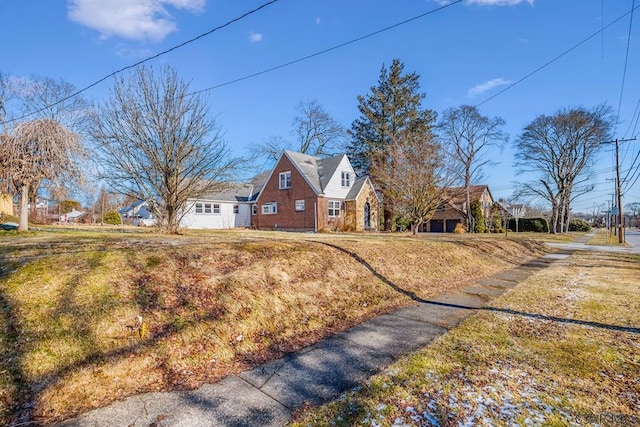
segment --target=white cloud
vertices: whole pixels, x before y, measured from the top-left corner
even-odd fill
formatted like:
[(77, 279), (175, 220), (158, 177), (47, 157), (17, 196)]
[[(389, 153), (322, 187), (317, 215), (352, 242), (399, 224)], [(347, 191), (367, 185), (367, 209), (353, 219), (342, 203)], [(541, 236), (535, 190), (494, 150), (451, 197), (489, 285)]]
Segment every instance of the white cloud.
[(263, 37), (263, 34), (254, 32), (251, 32), (249, 35), (249, 39), (252, 43), (256, 43), (262, 41)]
[(167, 11), (166, 6), (196, 12), (201, 11), (204, 7), (206, 0), (68, 0), (68, 16), (70, 20), (100, 32), (102, 39), (114, 36), (137, 40), (151, 40), (158, 41), (177, 29), (176, 25), (171, 14)]
[(484, 93), (496, 87), (512, 84), (512, 81), (501, 78), (496, 78), (483, 83), (477, 85), (471, 88), (467, 93), (467, 97), (471, 98)]

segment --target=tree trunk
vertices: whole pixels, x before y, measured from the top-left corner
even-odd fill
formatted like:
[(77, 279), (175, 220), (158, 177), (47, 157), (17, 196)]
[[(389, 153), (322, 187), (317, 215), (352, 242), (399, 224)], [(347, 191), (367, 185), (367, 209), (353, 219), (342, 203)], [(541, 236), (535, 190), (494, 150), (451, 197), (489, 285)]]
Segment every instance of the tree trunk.
[(20, 213), (19, 224), (18, 231), (28, 231), (29, 203), (29, 184), (24, 184), (21, 189), (20, 206)]
[(393, 210), (392, 205), (391, 207), (389, 203), (385, 203), (383, 207), (384, 225), (384, 231), (394, 231), (393, 228)]

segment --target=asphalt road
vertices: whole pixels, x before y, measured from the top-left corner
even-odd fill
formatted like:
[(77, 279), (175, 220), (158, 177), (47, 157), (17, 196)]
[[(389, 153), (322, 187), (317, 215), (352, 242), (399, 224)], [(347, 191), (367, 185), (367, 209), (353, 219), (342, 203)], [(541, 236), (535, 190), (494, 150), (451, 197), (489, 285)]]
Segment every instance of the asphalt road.
[(571, 243), (565, 243), (547, 242), (546, 244), (551, 247), (564, 250), (580, 250), (595, 251), (612, 252), (636, 254), (640, 254), (640, 230), (636, 229), (625, 229), (625, 240), (628, 245), (627, 246), (601, 245), (603, 246), (590, 245), (575, 242)]
[(640, 231), (637, 227), (633, 229), (626, 229), (625, 232), (625, 239), (627, 243), (638, 248), (640, 248)]

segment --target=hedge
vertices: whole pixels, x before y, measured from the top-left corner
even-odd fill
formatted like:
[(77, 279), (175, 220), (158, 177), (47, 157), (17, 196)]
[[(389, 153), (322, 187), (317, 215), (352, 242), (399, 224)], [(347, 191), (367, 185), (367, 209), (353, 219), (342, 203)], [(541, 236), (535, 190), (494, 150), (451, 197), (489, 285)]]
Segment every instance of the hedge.
[[(518, 232), (534, 232), (549, 233), (549, 224), (546, 218), (518, 218)], [(511, 232), (516, 230), (516, 225), (515, 218), (510, 218), (508, 224), (508, 228)]]

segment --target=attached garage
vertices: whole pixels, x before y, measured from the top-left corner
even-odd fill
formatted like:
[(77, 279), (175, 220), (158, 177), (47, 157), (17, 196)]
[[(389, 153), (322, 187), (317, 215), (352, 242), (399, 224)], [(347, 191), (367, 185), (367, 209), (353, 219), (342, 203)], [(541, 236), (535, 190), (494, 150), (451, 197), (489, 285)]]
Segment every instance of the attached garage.
[(446, 221), (446, 230), (448, 233), (452, 233), (454, 232), (456, 227), (461, 221), (460, 219), (449, 219), (447, 220)]
[(430, 223), (430, 232), (444, 232), (444, 221), (442, 220), (435, 220), (433, 219), (429, 221)]

